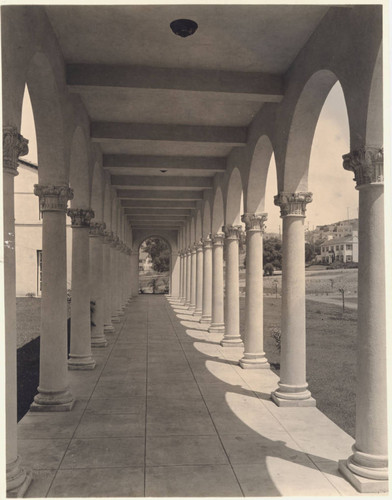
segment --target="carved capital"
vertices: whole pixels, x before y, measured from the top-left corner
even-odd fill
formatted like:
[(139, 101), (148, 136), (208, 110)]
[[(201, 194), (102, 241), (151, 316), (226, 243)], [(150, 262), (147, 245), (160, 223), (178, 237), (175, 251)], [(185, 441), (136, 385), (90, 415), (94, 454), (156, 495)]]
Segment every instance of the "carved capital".
[(91, 219), (94, 218), (94, 214), (93, 210), (89, 209), (79, 209), (76, 208), (72, 209), (68, 209), (67, 214), (71, 219), (71, 228), (89, 228)]
[(214, 246), (223, 246), (224, 237), (225, 237), (224, 233), (222, 232), (218, 232), (212, 236), (212, 241)]
[(113, 233), (110, 231), (106, 231), (105, 229), (103, 236), (103, 243), (106, 244), (111, 244), (113, 240)]
[(274, 197), (274, 201), (275, 205), (280, 206), (281, 210), (281, 217), (290, 216), (298, 216), (305, 217), (306, 205), (312, 201), (312, 193), (308, 192), (300, 192), (290, 193), (282, 192)]
[(94, 223), (90, 223), (90, 229), (89, 236), (92, 237), (103, 237), (105, 236), (105, 232), (106, 224), (103, 222), (92, 222)]
[(188, 247), (186, 250), (186, 255), (189, 256), (190, 256), (192, 251), (191, 247)]
[(201, 238), (196, 244), (196, 252), (202, 252), (203, 250), (203, 241)]
[(3, 127), (3, 171), (15, 176), (18, 175), (18, 158), (27, 154), (29, 150), (28, 147), (28, 140), (24, 138), (21, 134), (20, 135), (15, 127)]
[(191, 245), (190, 250), (191, 250), (191, 254), (196, 254), (197, 247), (197, 243), (193, 243), (195, 244)]
[(118, 246), (120, 241), (119, 237), (114, 235), (114, 233), (112, 233), (112, 240), (110, 246), (110, 247), (116, 249)]
[(34, 194), (39, 197), (39, 204), (41, 212), (66, 212), (68, 200), (73, 200), (73, 191), (70, 187), (66, 186), (43, 185), (39, 184), (34, 184)]
[(344, 169), (354, 172), (354, 179), (357, 189), (364, 185), (373, 184), (383, 184), (384, 180), (383, 155), (383, 148), (366, 146), (342, 156)]
[(267, 213), (246, 213), (241, 216), (242, 223), (243, 221), (246, 227), (246, 231), (259, 231), (264, 232), (265, 228), (265, 222), (267, 221), (268, 215)]
[(228, 226), (223, 226), (222, 229), (224, 233), (226, 239), (231, 240), (238, 240), (242, 231), (242, 226), (238, 225), (237, 226), (231, 225), (226, 225)]
[(209, 233), (207, 237), (203, 239), (203, 245), (204, 249), (208, 249), (212, 248), (212, 235), (210, 234)]

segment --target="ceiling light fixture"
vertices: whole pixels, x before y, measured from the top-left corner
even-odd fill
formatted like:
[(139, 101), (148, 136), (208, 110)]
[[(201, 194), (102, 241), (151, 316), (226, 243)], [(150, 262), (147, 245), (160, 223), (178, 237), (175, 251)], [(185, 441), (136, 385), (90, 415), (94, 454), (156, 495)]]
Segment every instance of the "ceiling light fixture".
[(180, 19), (170, 22), (170, 26), (174, 34), (175, 34), (182, 37), (187, 37), (194, 34), (198, 27), (197, 23), (194, 21), (187, 19)]

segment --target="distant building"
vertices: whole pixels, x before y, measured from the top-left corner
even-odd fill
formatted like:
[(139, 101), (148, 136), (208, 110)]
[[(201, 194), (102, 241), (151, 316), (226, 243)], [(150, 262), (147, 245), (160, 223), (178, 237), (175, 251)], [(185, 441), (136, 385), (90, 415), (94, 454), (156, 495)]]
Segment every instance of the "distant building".
[(326, 240), (321, 246), (321, 262), (328, 264), (338, 261), (345, 263), (352, 262), (358, 262), (358, 231), (352, 231), (352, 234), (338, 238)]
[(349, 219), (325, 225), (318, 225), (314, 230), (310, 231), (306, 231), (305, 235), (306, 241), (310, 243), (314, 243), (320, 240), (330, 240), (347, 236), (353, 234), (353, 231), (358, 231), (358, 219)]
[[(34, 184), (38, 184), (38, 166), (31, 162), (19, 159), (18, 175), (15, 178), (14, 198), (15, 208), (15, 246), (16, 268), (16, 295), (20, 297), (28, 295), (40, 297), (42, 289), (42, 219), (40, 214), (38, 197), (34, 195)], [(70, 225), (67, 224), (66, 234), (67, 240), (67, 286), (71, 289), (71, 259), (72, 231)]]

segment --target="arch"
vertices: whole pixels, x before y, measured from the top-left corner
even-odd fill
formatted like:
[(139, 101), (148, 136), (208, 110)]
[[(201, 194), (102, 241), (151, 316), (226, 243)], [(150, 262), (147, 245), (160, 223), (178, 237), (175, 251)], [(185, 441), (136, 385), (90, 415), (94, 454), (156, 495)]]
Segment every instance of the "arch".
[[(70, 186), (74, 192), (74, 197), (71, 201), (71, 207), (86, 209), (90, 207), (90, 189), (88, 163), (88, 159), (86, 139), (82, 130), (78, 125), (74, 132), (71, 144), (71, 146), (69, 180)], [(97, 218), (96, 213), (95, 216)]]
[(212, 217), (212, 233), (214, 234), (218, 232), (222, 231), (222, 227), (224, 223), (224, 212), (223, 199), (222, 192), (219, 186), (216, 191), (213, 204)]
[(284, 161), (284, 166), (283, 185), (279, 185), (279, 190), (288, 192), (307, 191), (308, 185), (308, 168), (314, 133), (322, 107), (331, 89), (338, 80), (335, 74), (329, 70), (324, 69), (316, 72), (307, 81), (303, 88), (299, 98), (296, 104), (290, 126)]
[(104, 221), (106, 225), (106, 229), (111, 232), (111, 211), (112, 207), (111, 198), (111, 192), (110, 187), (108, 183), (105, 183), (104, 189), (103, 206), (103, 221)]
[(242, 181), (240, 173), (238, 168), (234, 168), (230, 176), (227, 193), (226, 202), (226, 212), (225, 223), (228, 225), (237, 225), (241, 224), (241, 215), (243, 200), (243, 194)]
[(43, 184), (53, 184), (64, 185), (68, 184), (68, 178), (69, 172), (66, 163), (66, 139), (64, 117), (64, 112), (60, 99), (60, 95), (55, 77), (50, 64), (45, 54), (41, 52), (36, 52), (31, 61), (27, 74), (26, 82), (28, 86), (34, 113), (37, 138), (38, 159), (39, 167), (39, 182)]
[(211, 232), (211, 209), (210, 204), (208, 200), (206, 200), (204, 204), (203, 213), (203, 225), (202, 223), (203, 238), (206, 238)]
[(91, 207), (95, 214), (95, 219), (101, 221), (105, 221), (104, 214), (104, 187), (102, 171), (101, 167), (98, 162), (95, 162), (93, 170), (92, 182), (91, 193)]
[(192, 245), (195, 243), (196, 239), (195, 233), (196, 229), (195, 218), (195, 214), (194, 214), (191, 219), (189, 225), (189, 244)]
[[(258, 140), (254, 149), (250, 166), (246, 189), (245, 190), (244, 205), (246, 213), (255, 213), (264, 212), (265, 205), (266, 187), (269, 170), (273, 153), (273, 149), (269, 136), (263, 135)], [(276, 179), (277, 177), (277, 173), (275, 169)]]
[(155, 238), (163, 240), (167, 245), (171, 255), (172, 251), (172, 246), (168, 239), (160, 234), (154, 232), (145, 237), (139, 242), (137, 248), (139, 252), (140, 250), (140, 248), (144, 241), (151, 238)]
[(366, 125), (366, 145), (371, 146), (383, 146), (383, 79), (382, 56), (382, 46), (380, 46), (372, 76), (368, 106)]
[(195, 241), (197, 242), (201, 239), (202, 235), (202, 227), (201, 214), (199, 209), (197, 212), (196, 218), (195, 231)]

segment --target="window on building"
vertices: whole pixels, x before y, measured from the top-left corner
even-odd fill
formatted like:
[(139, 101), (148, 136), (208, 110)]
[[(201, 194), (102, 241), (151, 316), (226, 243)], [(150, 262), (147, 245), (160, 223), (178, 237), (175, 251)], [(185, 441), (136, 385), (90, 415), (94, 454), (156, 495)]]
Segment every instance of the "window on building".
[(340, 250), (343, 250), (344, 249), (344, 245), (341, 245), (340, 248)]
[(347, 250), (352, 250), (352, 244), (347, 244), (346, 247)]
[(37, 250), (37, 296), (41, 296), (42, 290), (42, 250)]
[(339, 245), (337, 245), (335, 246), (336, 250), (339, 250)]
[(352, 256), (351, 255), (347, 255), (346, 258), (347, 262), (350, 261), (352, 261)]

